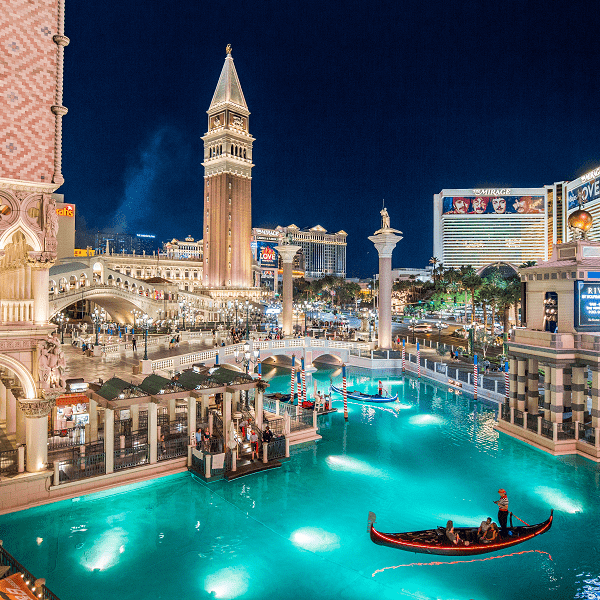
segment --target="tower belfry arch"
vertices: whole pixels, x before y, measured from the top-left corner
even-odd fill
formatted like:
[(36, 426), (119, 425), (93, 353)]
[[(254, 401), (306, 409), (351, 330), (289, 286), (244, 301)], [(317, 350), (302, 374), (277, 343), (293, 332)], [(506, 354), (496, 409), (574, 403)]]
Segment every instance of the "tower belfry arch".
[(230, 287), (235, 288), (248, 288), (252, 286), (251, 221), (251, 186), (253, 137), (249, 132), (249, 112), (231, 54), (232, 49), (229, 44), (226, 49), (227, 54), (208, 112), (208, 131), (202, 138), (204, 145), (204, 212), (203, 216), (204, 256), (203, 270), (205, 287), (210, 288)]

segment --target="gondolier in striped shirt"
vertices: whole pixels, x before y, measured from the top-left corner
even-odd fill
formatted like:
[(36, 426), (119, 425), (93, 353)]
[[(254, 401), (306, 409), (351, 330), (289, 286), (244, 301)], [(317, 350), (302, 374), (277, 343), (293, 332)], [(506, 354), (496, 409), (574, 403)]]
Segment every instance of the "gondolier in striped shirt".
[(498, 506), (498, 521), (500, 525), (501, 529), (501, 535), (506, 536), (508, 532), (507, 526), (508, 512), (508, 505), (509, 503), (506, 492), (502, 487), (498, 492), (501, 496), (499, 500), (494, 501)]

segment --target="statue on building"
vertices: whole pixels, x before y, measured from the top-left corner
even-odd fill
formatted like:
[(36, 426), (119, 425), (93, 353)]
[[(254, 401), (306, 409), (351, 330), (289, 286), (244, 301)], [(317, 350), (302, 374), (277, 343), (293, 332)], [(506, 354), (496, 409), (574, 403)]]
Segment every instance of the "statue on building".
[(230, 55), (232, 51), (232, 47), (231, 44), (227, 44), (226, 49), (226, 54), (229, 55)]
[(391, 227), (390, 222), (390, 218), (386, 208), (384, 206), (383, 208), (380, 212), (382, 221), (381, 229), (388, 229)]
[(45, 211), (45, 236), (51, 238), (56, 238), (58, 231), (59, 226), (58, 217), (56, 213), (56, 205), (54, 200), (51, 196), (46, 198)]
[(39, 353), (38, 364), (38, 371), (41, 389), (66, 388), (65, 372), (66, 368), (66, 361), (58, 335), (55, 331), (45, 339), (38, 342), (38, 349)]

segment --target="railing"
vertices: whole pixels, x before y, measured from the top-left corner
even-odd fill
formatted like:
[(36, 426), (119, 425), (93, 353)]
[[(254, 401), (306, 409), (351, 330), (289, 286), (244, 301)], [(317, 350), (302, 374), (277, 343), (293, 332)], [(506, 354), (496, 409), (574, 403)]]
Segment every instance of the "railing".
[(55, 431), (53, 437), (48, 439), (48, 450), (51, 451), (56, 449), (85, 444), (85, 427), (78, 427), (67, 430), (67, 437), (60, 437), (60, 431)]
[(522, 427), (524, 422), (524, 412), (520, 410), (516, 409), (514, 411), (514, 424)]
[(595, 429), (591, 423), (579, 423), (579, 440), (583, 442), (591, 445), (595, 445), (596, 440), (595, 439)]
[(119, 449), (114, 451), (114, 469), (115, 471), (142, 465), (149, 463), (149, 446), (146, 444), (129, 448)]
[(277, 437), (272, 439), (272, 441), (268, 443), (267, 454), (268, 460), (272, 460), (285, 457), (285, 453), (286, 447), (285, 437), (281, 436), (282, 437)]
[(72, 481), (103, 475), (106, 473), (105, 460), (105, 453), (98, 453), (84, 456), (79, 456), (64, 460), (58, 460), (59, 476), (59, 482)]
[(504, 402), (501, 406), (501, 419), (507, 422), (510, 422), (510, 406), (508, 402)]
[(553, 438), (553, 426), (552, 422), (542, 418), (542, 422), (541, 435), (546, 438), (552, 440)]
[(538, 428), (539, 415), (535, 413), (526, 413), (527, 423), (527, 429), (537, 434)]
[[(0, 546), (0, 564), (9, 567), (9, 571), (6, 575), (12, 575), (16, 573), (22, 573), (25, 579), (34, 582), (37, 578), (20, 563), (10, 554), (6, 550), (3, 546)], [(36, 587), (36, 594), (43, 600), (59, 600), (59, 598), (44, 585), (39, 591)]]
[(188, 440), (187, 435), (175, 438), (167, 439), (163, 442), (160, 442), (158, 448), (157, 457), (158, 461), (174, 458), (187, 455), (187, 450)]
[(298, 431), (304, 429), (309, 429), (313, 427), (313, 411), (311, 410), (300, 409), (299, 415), (290, 415), (290, 427), (291, 431)]
[(13, 449), (0, 452), (0, 475), (4, 476), (9, 475), (16, 474), (18, 471), (18, 449)]
[(562, 423), (557, 423), (557, 440), (566, 440), (575, 439), (575, 423), (571, 422), (564, 422)]

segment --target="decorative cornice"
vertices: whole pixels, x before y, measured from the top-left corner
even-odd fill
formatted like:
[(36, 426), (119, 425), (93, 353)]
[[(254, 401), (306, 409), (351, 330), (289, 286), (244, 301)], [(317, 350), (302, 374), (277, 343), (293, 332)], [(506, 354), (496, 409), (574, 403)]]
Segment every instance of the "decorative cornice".
[(7, 189), (16, 192), (21, 192), (46, 193), (51, 194), (60, 186), (49, 182), (44, 182), (44, 183), (21, 180), (5, 178), (0, 178), (0, 189)]
[(70, 39), (67, 37), (63, 35), (54, 35), (52, 39), (56, 44), (60, 46), (65, 47), (70, 44)]
[(26, 417), (47, 417), (51, 412), (56, 403), (56, 398), (61, 393), (57, 393), (54, 397), (50, 398), (37, 399), (18, 399), (19, 406), (24, 413)]

